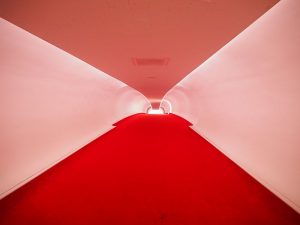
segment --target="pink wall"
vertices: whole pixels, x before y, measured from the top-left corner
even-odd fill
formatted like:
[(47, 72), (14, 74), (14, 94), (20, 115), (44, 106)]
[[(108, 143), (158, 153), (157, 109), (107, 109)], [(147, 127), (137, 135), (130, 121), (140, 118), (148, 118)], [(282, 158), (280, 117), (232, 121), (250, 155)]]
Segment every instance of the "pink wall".
[(145, 112), (149, 106), (149, 102), (143, 95), (124, 84), (61, 50), (17, 27), (2, 19), (0, 19), (0, 102), (1, 106), (0, 115), (0, 197), (4, 196), (52, 165), (112, 128), (113, 123), (129, 115), (140, 112)]
[(229, 157), (299, 212), (300, 212), (300, 66), (300, 0), (283, 0), (198, 68), (167, 93), (165, 99), (172, 103), (173, 112), (184, 117), (194, 124), (193, 128), (215, 145)]

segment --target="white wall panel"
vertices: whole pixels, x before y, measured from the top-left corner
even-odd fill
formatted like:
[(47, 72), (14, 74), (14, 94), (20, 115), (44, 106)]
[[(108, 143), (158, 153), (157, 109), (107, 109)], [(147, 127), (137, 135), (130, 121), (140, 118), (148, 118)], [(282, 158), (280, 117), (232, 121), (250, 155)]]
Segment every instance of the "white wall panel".
[(65, 157), (112, 128), (112, 124), (125, 117), (140, 112), (145, 112), (149, 106), (149, 102), (143, 95), (119, 81), (61, 50), (2, 19), (0, 19), (0, 28), (0, 118), (0, 197), (4, 196)]
[(300, 0), (282, 0), (269, 11), (224, 47), (167, 93), (165, 99), (172, 103), (173, 112), (185, 118), (194, 124), (193, 128), (215, 145), (224, 153), (262, 183), (293, 207), (300, 213), (300, 97)]

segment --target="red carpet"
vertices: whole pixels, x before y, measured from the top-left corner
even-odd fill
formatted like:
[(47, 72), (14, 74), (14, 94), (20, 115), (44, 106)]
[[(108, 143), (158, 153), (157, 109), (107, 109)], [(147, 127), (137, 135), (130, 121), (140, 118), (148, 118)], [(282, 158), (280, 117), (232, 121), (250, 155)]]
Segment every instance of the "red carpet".
[(72, 225), (91, 225), (95, 224), (104, 225), (207, 225), (211, 224), (218, 225), (228, 224), (233, 225), (275, 224), (281, 225), (300, 224), (300, 216), (289, 207), (252, 178), (201, 137), (189, 128), (189, 123), (174, 115), (151, 115), (139, 114), (128, 118), (118, 123), (116, 128), (96, 140), (4, 199), (0, 201), (0, 225), (12, 225), (57, 225), (61, 224)]

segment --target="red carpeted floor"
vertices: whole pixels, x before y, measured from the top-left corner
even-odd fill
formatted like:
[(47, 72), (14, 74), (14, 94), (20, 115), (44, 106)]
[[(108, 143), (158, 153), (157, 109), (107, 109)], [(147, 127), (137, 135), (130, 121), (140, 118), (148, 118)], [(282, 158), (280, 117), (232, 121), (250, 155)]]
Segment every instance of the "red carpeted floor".
[(118, 123), (116, 128), (107, 133), (7, 197), (0, 201), (0, 224), (29, 225), (75, 225), (79, 224), (86, 225), (193, 225), (200, 224), (207, 225), (211, 224), (218, 225), (226, 224), (235, 225), (273, 224), (280, 225), (300, 224), (300, 216), (241, 169), (191, 129), (188, 122), (174, 115), (153, 115), (139, 114), (125, 119)]

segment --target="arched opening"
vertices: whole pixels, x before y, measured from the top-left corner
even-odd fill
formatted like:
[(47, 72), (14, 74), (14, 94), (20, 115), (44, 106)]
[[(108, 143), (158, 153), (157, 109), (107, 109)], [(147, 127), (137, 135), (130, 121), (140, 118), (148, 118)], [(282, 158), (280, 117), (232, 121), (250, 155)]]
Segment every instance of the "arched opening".
[(172, 113), (172, 106), (170, 102), (171, 101), (169, 101), (165, 99), (163, 99), (160, 104), (160, 107), (164, 112), (166, 114)]

